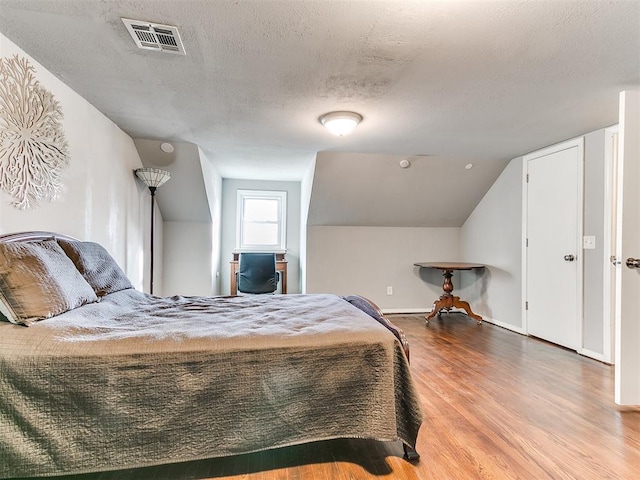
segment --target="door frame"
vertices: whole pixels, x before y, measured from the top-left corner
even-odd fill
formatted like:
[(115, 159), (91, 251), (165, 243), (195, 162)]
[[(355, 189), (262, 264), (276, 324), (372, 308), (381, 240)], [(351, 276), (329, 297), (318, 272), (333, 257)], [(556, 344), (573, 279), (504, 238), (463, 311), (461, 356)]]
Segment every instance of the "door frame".
[[(621, 236), (620, 228), (616, 220), (617, 212), (613, 210), (617, 196), (617, 185), (618, 181), (617, 162), (614, 162), (614, 145), (617, 141), (618, 124), (605, 128), (605, 150), (604, 159), (605, 163), (604, 204), (603, 266), (603, 348), (602, 361), (613, 365), (615, 357), (615, 312), (618, 307), (614, 297), (617, 293), (616, 280), (617, 275), (616, 271), (621, 266), (612, 264), (612, 257), (618, 256), (617, 247), (613, 239)], [(616, 258), (616, 262), (622, 259)]]
[(577, 332), (578, 344), (576, 350), (579, 354), (583, 354), (583, 281), (583, 252), (582, 243), (583, 233), (584, 201), (584, 137), (577, 137), (572, 139), (549, 146), (523, 156), (522, 195), (522, 301), (521, 307), (523, 331), (528, 335), (528, 312), (527, 307), (528, 287), (527, 283), (528, 275), (527, 253), (528, 197), (528, 162), (533, 159), (548, 155), (572, 148), (577, 147), (578, 159), (577, 217), (576, 221), (577, 231), (575, 242), (575, 249), (577, 257), (577, 275), (578, 279), (577, 298)]

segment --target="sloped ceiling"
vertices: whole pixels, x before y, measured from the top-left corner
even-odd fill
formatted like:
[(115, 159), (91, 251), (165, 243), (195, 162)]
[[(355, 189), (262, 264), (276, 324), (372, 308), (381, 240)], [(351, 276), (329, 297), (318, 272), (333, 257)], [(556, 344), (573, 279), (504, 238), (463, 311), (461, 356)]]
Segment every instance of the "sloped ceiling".
[(210, 223), (212, 218), (207, 197), (203, 175), (197, 146), (189, 143), (175, 142), (171, 144), (174, 148), (174, 152), (168, 153), (161, 150), (160, 146), (162, 142), (154, 140), (135, 139), (134, 142), (144, 166), (166, 170), (171, 174), (171, 179), (157, 190), (156, 199), (164, 221), (184, 221), (202, 223)]
[[(320, 153), (317, 158), (308, 221), (309, 225), (416, 227), (460, 227), (506, 165), (506, 160), (478, 159), (468, 170), (469, 160), (465, 158), (428, 156), (412, 157), (405, 156), (340, 153)], [(400, 161), (409, 159), (410, 167), (401, 168)]]
[[(640, 84), (640, 2), (619, 0), (543, 1), (424, 1), (254, 0), (232, 1), (197, 0), (0, 0), (0, 31), (103, 112), (134, 138), (190, 143), (199, 146), (224, 178), (299, 180), (318, 151), (398, 156), (426, 155), (443, 161), (480, 163), (492, 159), (499, 163), (557, 142), (616, 123), (619, 91)], [(187, 56), (138, 50), (123, 26), (122, 17), (178, 26)], [(358, 111), (365, 119), (351, 137), (331, 137), (316, 120), (325, 112), (344, 109)], [(439, 170), (417, 167), (410, 172), (425, 176), (419, 185), (446, 183), (449, 178), (438, 178)], [(359, 187), (355, 178), (351, 188), (367, 191), (385, 181), (384, 170), (367, 172), (370, 184)], [(457, 195), (447, 218), (459, 218), (469, 213), (465, 206), (474, 203)], [(353, 212), (354, 222), (362, 222), (371, 212)], [(342, 211), (330, 222), (343, 222)]]

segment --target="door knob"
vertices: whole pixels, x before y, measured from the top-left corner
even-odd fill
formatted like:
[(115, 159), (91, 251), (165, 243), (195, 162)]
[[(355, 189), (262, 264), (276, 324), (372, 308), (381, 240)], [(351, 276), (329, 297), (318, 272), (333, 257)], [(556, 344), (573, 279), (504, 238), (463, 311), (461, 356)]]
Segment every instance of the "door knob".
[(571, 262), (575, 260), (575, 256), (570, 254), (569, 255), (565, 255), (564, 258), (565, 261)]
[(640, 259), (631, 258), (631, 257), (626, 260), (626, 266), (631, 269), (638, 268), (640, 268)]

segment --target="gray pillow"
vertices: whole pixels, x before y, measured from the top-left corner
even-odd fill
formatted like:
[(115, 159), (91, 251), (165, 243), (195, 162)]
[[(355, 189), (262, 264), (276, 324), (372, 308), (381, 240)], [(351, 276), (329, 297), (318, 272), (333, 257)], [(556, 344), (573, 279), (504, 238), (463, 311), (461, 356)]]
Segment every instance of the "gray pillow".
[(134, 288), (128, 278), (105, 248), (96, 243), (92, 242), (69, 241), (58, 239), (59, 244), (74, 264), (83, 277), (91, 286), (98, 297), (126, 289)]
[(36, 321), (60, 314), (88, 303), (96, 302), (98, 298), (91, 287), (84, 279), (71, 261), (54, 239), (44, 241), (0, 244), (0, 310), (5, 317), (13, 323), (29, 325)]

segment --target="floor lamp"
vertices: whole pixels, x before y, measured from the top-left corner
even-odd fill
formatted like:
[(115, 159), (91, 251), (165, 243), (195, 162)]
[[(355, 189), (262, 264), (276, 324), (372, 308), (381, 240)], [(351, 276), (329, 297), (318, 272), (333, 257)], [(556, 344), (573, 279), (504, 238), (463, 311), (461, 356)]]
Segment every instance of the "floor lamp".
[(154, 268), (154, 248), (155, 214), (155, 193), (156, 189), (165, 183), (170, 179), (170, 173), (166, 171), (154, 168), (140, 168), (135, 171), (136, 176), (149, 188), (151, 195), (150, 250), (150, 294), (153, 294)]

